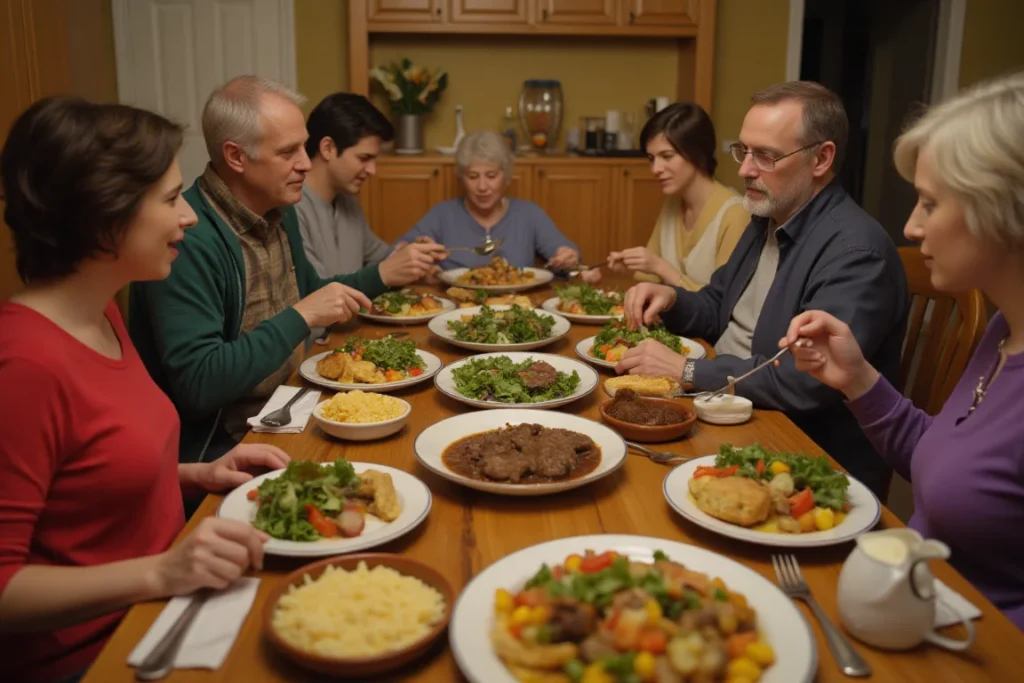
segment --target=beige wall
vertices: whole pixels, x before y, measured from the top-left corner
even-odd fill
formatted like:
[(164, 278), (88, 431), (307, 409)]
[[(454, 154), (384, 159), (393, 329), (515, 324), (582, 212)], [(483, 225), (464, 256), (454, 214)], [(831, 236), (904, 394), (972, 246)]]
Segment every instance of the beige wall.
[[(373, 39), (370, 64), (377, 65), (405, 56), (428, 67), (443, 67), (449, 74), (450, 83), (437, 108), (426, 121), (425, 134), (427, 147), (450, 145), (455, 133), (454, 106), (462, 103), (467, 129), (500, 129), (506, 105), (515, 107), (523, 80), (532, 77), (556, 78), (562, 82), (565, 104), (562, 129), (577, 126), (582, 115), (602, 115), (608, 108), (640, 113), (645, 100), (658, 95), (674, 96), (677, 70), (676, 49), (672, 41), (656, 40), (485, 38), (422, 37), (408, 36)], [(720, 140), (736, 138), (752, 91), (784, 78), (789, 0), (736, 1), (725, 0), (718, 3), (712, 114)], [(348, 88), (346, 3), (336, 0), (295, 0), (298, 86), (314, 105), (325, 95)], [(718, 176), (726, 182), (736, 182), (734, 163), (723, 158)]]
[(1021, 35), (1021, 29), (1024, 25), (1024, 3), (1017, 0), (967, 0), (959, 80), (961, 87), (1017, 69), (1024, 69), (1024, 39)]

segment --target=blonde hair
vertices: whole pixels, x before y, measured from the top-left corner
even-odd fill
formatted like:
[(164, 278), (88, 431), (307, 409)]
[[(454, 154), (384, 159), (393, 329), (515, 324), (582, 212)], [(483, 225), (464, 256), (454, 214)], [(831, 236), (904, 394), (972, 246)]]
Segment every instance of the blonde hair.
[(902, 177), (913, 182), (917, 160), (925, 149), (930, 155), (933, 173), (962, 202), (967, 229), (974, 237), (1014, 248), (1024, 248), (1024, 70), (975, 85), (946, 102), (931, 108), (896, 140), (894, 151), (895, 165)]
[(514, 157), (505, 140), (502, 136), (492, 131), (476, 131), (465, 136), (459, 144), (455, 154), (456, 170), (458, 177), (462, 178), (470, 165), (475, 161), (481, 161), (494, 164), (500, 167), (503, 173), (506, 185), (511, 181)]
[(260, 123), (261, 100), (264, 95), (273, 94), (283, 97), (300, 107), (306, 99), (294, 90), (273, 80), (258, 76), (246, 75), (234, 78), (213, 91), (204, 106), (201, 122), (204, 138), (211, 161), (218, 163), (223, 162), (223, 144), (229, 140), (238, 144), (250, 159), (257, 160), (261, 136)]

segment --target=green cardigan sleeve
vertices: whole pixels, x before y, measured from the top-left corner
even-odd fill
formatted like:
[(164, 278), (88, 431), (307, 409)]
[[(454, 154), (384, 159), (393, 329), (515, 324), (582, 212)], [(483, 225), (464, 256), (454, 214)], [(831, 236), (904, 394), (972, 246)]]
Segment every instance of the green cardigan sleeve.
[(137, 322), (148, 328), (155, 358), (159, 360), (166, 390), (184, 417), (197, 418), (212, 414), (247, 394), (260, 382), (281, 366), (309, 334), (309, 327), (292, 306), (263, 322), (246, 334), (238, 335), (242, 304), (241, 275), (226, 246), (212, 229), (196, 226), (195, 230), (206, 234), (187, 234), (168, 279), (137, 286), (146, 320)]

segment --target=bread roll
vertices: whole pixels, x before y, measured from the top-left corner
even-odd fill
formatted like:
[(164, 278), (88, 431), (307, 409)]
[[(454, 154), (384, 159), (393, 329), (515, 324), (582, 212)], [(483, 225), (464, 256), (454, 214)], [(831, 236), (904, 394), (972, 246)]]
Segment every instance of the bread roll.
[(660, 397), (671, 397), (679, 395), (682, 391), (679, 382), (671, 378), (641, 375), (623, 375), (606, 380), (604, 384), (606, 393), (613, 398), (619, 389), (631, 389), (641, 396)]

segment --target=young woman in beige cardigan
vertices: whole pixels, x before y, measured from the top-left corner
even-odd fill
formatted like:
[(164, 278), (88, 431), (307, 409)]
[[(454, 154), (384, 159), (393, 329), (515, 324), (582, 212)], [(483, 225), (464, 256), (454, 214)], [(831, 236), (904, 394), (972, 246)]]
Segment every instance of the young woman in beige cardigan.
[[(714, 270), (726, 262), (750, 219), (739, 195), (714, 179), (716, 139), (714, 128), (709, 116), (698, 104), (676, 103), (662, 110), (649, 120), (641, 132), (640, 141), (650, 160), (652, 170), (667, 197), (647, 246), (611, 252), (606, 263), (613, 272), (633, 271), (637, 278), (698, 290), (708, 283)], [(584, 272), (585, 281), (594, 282), (600, 279), (599, 269)]]

